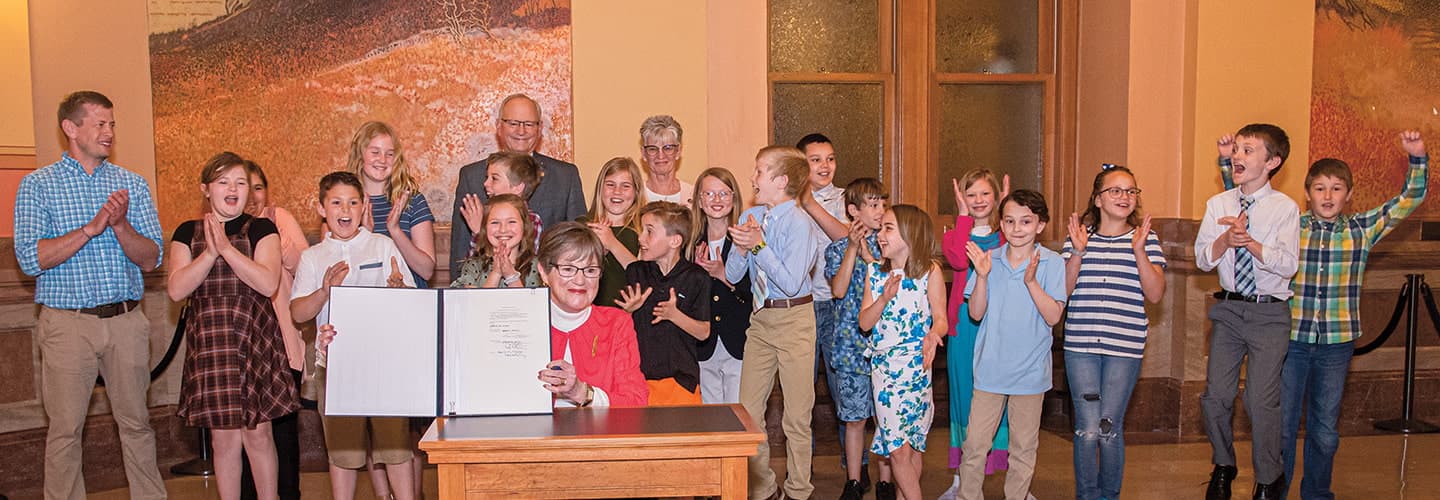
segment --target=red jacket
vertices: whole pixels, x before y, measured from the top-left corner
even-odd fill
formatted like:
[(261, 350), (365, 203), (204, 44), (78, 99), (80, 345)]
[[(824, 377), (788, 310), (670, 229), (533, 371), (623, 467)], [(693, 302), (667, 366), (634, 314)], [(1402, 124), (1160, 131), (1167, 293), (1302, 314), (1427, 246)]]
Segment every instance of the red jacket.
[(633, 321), (630, 314), (618, 308), (601, 306), (593, 306), (589, 317), (585, 323), (568, 334), (552, 327), (552, 359), (562, 359), (568, 341), (572, 361), (579, 379), (608, 394), (611, 406), (623, 407), (647, 406), (649, 389), (639, 366), (640, 360)]

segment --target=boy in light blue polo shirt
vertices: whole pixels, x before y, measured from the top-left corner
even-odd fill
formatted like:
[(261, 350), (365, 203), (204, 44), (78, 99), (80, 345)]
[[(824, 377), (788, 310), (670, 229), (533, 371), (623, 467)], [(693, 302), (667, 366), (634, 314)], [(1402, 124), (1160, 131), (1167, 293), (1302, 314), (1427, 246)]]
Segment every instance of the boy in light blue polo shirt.
[(983, 499), (984, 466), (998, 423), (1008, 408), (1010, 428), (1009, 465), (1005, 487), (1005, 498), (1026, 498), (1034, 472), (1038, 445), (1038, 434), (1044, 393), (1051, 388), (1051, 350), (1053, 326), (1061, 320), (1066, 298), (1064, 263), (1059, 255), (1035, 242), (1050, 218), (1045, 200), (1039, 192), (1021, 189), (1010, 194), (1000, 203), (1001, 225), (1007, 244), (993, 251), (983, 251), (972, 241), (966, 248), (976, 276), (966, 284), (965, 293), (971, 318), (980, 321), (974, 356), (974, 388), (969, 431), (963, 444), (959, 500)]

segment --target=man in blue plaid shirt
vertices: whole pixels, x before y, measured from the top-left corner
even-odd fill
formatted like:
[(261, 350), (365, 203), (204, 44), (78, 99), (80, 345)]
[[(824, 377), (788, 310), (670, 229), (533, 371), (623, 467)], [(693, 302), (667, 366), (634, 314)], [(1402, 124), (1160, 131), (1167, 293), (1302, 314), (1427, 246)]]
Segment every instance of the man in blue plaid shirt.
[(22, 271), (36, 278), (36, 302), (41, 305), (36, 337), (42, 357), (42, 401), (49, 423), (46, 448), (44, 493), (47, 499), (85, 499), (86, 492), (82, 472), (81, 436), (97, 374), (105, 377), (111, 410), (119, 431), (126, 474), (132, 499), (162, 499), (167, 496), (156, 462), (155, 441), (147, 406), (149, 379), (149, 322), (139, 308), (144, 289), (142, 273), (156, 269), (161, 261), (161, 227), (145, 178), (108, 162), (115, 135), (113, 104), (103, 95), (89, 90), (69, 94), (59, 106), (58, 119), (69, 144), (60, 161), (32, 172), (23, 179), (16, 194), (14, 250)]

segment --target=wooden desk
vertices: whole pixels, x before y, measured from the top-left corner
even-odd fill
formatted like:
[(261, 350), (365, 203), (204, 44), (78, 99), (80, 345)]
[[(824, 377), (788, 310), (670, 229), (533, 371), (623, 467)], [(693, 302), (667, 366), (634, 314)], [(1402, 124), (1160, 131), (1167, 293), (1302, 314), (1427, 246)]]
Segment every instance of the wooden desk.
[(444, 500), (496, 497), (566, 498), (714, 496), (739, 500), (747, 497), (747, 457), (756, 454), (764, 433), (757, 429), (740, 404), (681, 407), (556, 409), (554, 415), (438, 418), (419, 443), (431, 462), (438, 465), (440, 498)]

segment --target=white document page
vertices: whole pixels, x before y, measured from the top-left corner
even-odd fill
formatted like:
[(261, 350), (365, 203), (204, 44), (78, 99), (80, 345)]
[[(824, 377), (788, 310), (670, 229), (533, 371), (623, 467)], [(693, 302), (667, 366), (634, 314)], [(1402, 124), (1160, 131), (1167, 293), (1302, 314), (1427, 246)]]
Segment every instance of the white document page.
[(445, 305), (444, 355), (446, 365), (444, 415), (548, 414), (552, 412), (552, 397), (535, 375), (551, 361), (550, 344), (549, 290), (544, 288), (504, 288), (500, 289), (448, 289), (443, 293)]
[(328, 349), (325, 403), (327, 415), (356, 416), (435, 416), (437, 399), (437, 337), (439, 294), (434, 290), (421, 289), (354, 287), (339, 286), (331, 288), (330, 319), (338, 335)]

